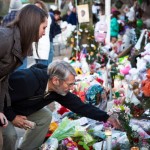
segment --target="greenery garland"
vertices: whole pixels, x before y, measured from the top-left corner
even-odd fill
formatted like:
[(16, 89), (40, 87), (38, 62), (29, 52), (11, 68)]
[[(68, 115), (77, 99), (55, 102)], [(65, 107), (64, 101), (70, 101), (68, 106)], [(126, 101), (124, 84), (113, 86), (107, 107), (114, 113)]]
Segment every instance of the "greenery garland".
[(80, 55), (80, 54), (84, 47), (86, 50), (85, 55), (88, 63), (92, 63), (96, 60), (97, 60), (98, 55), (99, 43), (95, 41), (94, 34), (94, 26), (87, 24), (81, 24), (79, 28), (77, 30), (77, 28), (73, 31), (71, 35), (67, 40), (68, 46), (70, 46), (72, 49), (72, 55), (70, 56), (75, 57), (77, 58), (75, 59), (78, 59), (77, 56)]

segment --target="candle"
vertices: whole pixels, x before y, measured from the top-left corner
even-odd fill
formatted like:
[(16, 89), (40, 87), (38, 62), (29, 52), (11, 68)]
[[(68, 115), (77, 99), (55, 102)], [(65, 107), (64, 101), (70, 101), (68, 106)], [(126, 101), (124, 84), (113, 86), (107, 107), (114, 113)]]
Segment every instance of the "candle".
[(112, 146), (112, 136), (111, 138), (112, 133), (111, 128), (107, 128), (106, 130), (105, 128), (106, 141), (106, 146), (107, 150), (111, 150), (112, 148), (111, 144)]
[(137, 147), (131, 147), (131, 150), (139, 150), (139, 148)]

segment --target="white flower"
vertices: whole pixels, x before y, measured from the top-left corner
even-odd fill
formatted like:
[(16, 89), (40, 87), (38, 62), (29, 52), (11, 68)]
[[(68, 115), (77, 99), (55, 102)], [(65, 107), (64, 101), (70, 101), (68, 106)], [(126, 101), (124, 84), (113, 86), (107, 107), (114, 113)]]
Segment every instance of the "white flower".
[(125, 110), (125, 113), (130, 114), (130, 108), (126, 106), (124, 106)]
[(113, 114), (113, 110), (111, 108), (107, 113), (108, 115), (112, 115)]
[(83, 32), (83, 30), (81, 29), (78, 30), (81, 32)]
[(84, 31), (87, 33), (90, 31), (86, 30)]
[(133, 131), (137, 131), (139, 127), (138, 125), (132, 124), (131, 126), (133, 130)]
[(93, 44), (91, 44), (91, 47), (95, 47), (95, 45)]

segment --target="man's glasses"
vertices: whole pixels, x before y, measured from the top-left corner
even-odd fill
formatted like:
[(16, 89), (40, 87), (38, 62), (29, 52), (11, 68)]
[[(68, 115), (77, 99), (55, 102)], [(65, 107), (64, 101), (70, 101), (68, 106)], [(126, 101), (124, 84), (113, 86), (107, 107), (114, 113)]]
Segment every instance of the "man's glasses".
[(64, 84), (67, 84), (68, 87), (71, 87), (75, 85), (75, 81), (74, 83), (68, 83), (64, 80), (62, 80), (66, 83)]

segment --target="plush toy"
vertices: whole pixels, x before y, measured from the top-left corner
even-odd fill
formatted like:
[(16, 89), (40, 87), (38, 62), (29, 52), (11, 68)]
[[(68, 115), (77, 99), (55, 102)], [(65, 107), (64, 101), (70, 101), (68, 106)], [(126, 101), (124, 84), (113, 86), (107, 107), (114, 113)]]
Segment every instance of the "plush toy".
[(133, 22), (135, 19), (135, 11), (134, 6), (130, 8), (126, 5), (124, 9), (124, 11), (126, 15), (126, 17), (127, 17), (129, 22)]
[(66, 46), (67, 42), (67, 39), (75, 29), (76, 27), (76, 26), (69, 24), (65, 21), (61, 21), (60, 24), (60, 25), (62, 32), (56, 36), (55, 37), (53, 41), (56, 43), (63, 44), (65, 44)]
[(143, 92), (144, 95), (148, 97), (150, 96), (150, 69), (148, 69), (147, 72), (147, 79), (143, 81), (142, 80), (142, 84), (141, 88)]
[[(128, 103), (134, 103), (132, 104), (136, 105), (140, 104), (140, 102), (137, 97), (139, 96), (140, 92), (140, 88), (137, 86), (140, 86), (136, 83), (138, 82), (133, 80), (130, 84), (129, 82), (129, 86), (126, 93), (125, 97), (126, 97), (125, 101)], [(131, 85), (132, 83), (133, 85), (133, 86)], [(134, 87), (134, 90), (133, 88)]]
[(96, 106), (100, 104), (101, 98), (102, 97), (100, 97), (103, 90), (103, 87), (97, 84), (90, 86), (86, 92), (86, 102), (92, 105)]
[(83, 74), (90, 74), (90, 70), (87, 62), (85, 57), (84, 56), (81, 60), (81, 67)]
[(96, 23), (95, 28), (94, 34), (95, 38), (96, 41), (104, 44), (105, 42), (106, 35), (107, 31), (107, 25), (105, 15), (101, 15), (100, 17), (100, 21)]
[(140, 93), (140, 85), (138, 81), (132, 80), (130, 83), (131, 87), (130, 87), (135, 95), (138, 97)]
[(141, 53), (141, 56), (150, 55), (150, 43), (147, 43), (144, 48), (145, 51)]
[(124, 67), (125, 68), (120, 69), (120, 73), (124, 75), (125, 75), (129, 74), (129, 70), (132, 68), (128, 65)]
[(150, 28), (150, 19), (148, 18), (143, 21), (143, 22), (146, 26), (146, 28)]
[(128, 49), (131, 45), (131, 35), (130, 31), (131, 29), (130, 28), (126, 28), (125, 33), (122, 38), (122, 43), (120, 51), (121, 52)]
[(147, 67), (146, 69), (146, 64), (147, 64), (146, 60), (143, 59), (138, 57), (137, 60), (137, 70), (141, 72), (142, 72), (146, 71)]
[(129, 70), (129, 74), (125, 76), (125, 79), (129, 82), (133, 80), (135, 80), (139, 81), (139, 72), (136, 68), (132, 68)]

